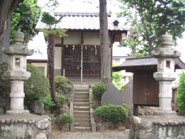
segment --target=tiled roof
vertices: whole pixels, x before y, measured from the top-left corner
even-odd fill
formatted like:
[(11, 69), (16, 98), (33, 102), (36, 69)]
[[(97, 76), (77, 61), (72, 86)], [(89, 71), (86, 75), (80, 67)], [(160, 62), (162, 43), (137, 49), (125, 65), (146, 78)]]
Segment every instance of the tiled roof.
[[(97, 13), (55, 13), (55, 16), (63, 16), (61, 22), (56, 25), (56, 28), (61, 28), (69, 30), (99, 30), (99, 14)], [(125, 22), (123, 18), (114, 18), (110, 16), (112, 15), (108, 15), (108, 29), (112, 31), (123, 31), (128, 30), (128, 26), (127, 28), (124, 24)], [(40, 20), (37, 26), (38, 29), (45, 28), (47, 28), (47, 26), (43, 23)], [(116, 26), (112, 23), (116, 20), (120, 23)]]
[[(156, 66), (157, 66), (158, 60), (157, 58), (151, 57), (139, 57), (135, 58), (129, 58), (124, 61), (120, 66), (113, 67), (113, 71), (117, 71), (131, 68), (141, 67)], [(175, 68), (178, 69), (185, 69), (185, 63), (183, 63), (183, 61), (179, 58), (175, 58)]]
[(156, 59), (158, 58), (150, 57), (142, 57), (138, 58), (131, 58), (125, 59), (127, 60), (123, 62), (120, 66), (128, 67), (133, 66), (144, 66), (157, 65), (158, 60)]

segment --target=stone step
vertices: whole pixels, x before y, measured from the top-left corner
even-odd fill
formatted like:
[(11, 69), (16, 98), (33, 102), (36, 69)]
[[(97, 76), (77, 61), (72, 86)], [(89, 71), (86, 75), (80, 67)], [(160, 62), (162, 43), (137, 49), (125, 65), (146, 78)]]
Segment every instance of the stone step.
[(90, 122), (91, 124), (90, 119), (75, 119), (75, 122), (73, 123), (79, 123), (90, 124)]
[(74, 106), (73, 110), (74, 108), (74, 111), (89, 111), (90, 107), (88, 106)]
[(78, 115), (79, 116), (83, 116), (81, 115), (86, 116), (90, 116), (90, 111), (74, 111), (74, 115), (77, 116)]
[(81, 115), (82, 118), (86, 116), (87, 118), (91, 116), (90, 115), (89, 113), (74, 113), (74, 117), (80, 117)]
[(80, 87), (74, 87), (74, 90), (89, 90), (89, 87), (82, 87), (78, 86)]
[(74, 98), (78, 97), (76, 98), (82, 97), (89, 98), (89, 94), (88, 93), (86, 94), (79, 94), (81, 93), (77, 94), (78, 93), (74, 94)]
[(91, 127), (90, 121), (89, 123), (85, 123), (75, 122), (74, 125), (76, 127)]
[(91, 104), (88, 102), (73, 102), (74, 106), (89, 106)]
[(89, 96), (76, 96), (75, 95), (74, 100), (77, 99), (85, 99), (89, 100)]
[(77, 92), (89, 92), (89, 89), (87, 89), (77, 88), (79, 89), (75, 88), (74, 90), (75, 94)]
[(89, 94), (89, 92), (88, 91), (84, 91), (80, 90), (82, 91), (74, 91), (74, 94)]
[(87, 84), (74, 84), (75, 89), (76, 88), (80, 87), (81, 88), (89, 88), (89, 85)]
[(74, 115), (74, 121), (78, 121), (83, 119), (84, 121), (87, 120), (85, 121), (90, 120), (90, 115)]
[(77, 131), (90, 131), (91, 129), (91, 127), (79, 127), (81, 126), (75, 127), (74, 125), (74, 130)]
[(75, 99), (72, 101), (77, 102), (89, 102), (89, 99)]

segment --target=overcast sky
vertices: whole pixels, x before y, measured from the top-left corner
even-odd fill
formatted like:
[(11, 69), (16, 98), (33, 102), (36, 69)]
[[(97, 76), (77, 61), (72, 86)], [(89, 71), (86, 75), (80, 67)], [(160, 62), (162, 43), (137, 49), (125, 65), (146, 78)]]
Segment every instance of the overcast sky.
[[(99, 12), (98, 5), (99, 7), (99, 0), (58, 0), (59, 4), (55, 9), (56, 12)], [(46, 45), (44, 42), (43, 34), (41, 32), (38, 37), (37, 35), (33, 40), (34, 41), (30, 41), (29, 46), (30, 48), (34, 49), (39, 47), (39, 48), (42, 53), (41, 57), (39, 53), (35, 53), (31, 58), (47, 58)], [(114, 13), (116, 13), (120, 12), (119, 5), (120, 4), (116, 1), (118, 0), (107, 0), (107, 9), (108, 13), (110, 11)], [(182, 59), (185, 63), (185, 39), (178, 39), (177, 42), (177, 48), (182, 54)], [(114, 53), (112, 54), (117, 55), (125, 55), (129, 52), (128, 49), (124, 49), (118, 48), (118, 49), (113, 51)], [(44, 4), (43, 0), (38, 0), (38, 4), (42, 7), (44, 7), (45, 3)], [(45, 8), (45, 10), (48, 10), (46, 7)], [(46, 2), (48, 0), (44, 1)], [(184, 35), (185, 37), (185, 32)]]

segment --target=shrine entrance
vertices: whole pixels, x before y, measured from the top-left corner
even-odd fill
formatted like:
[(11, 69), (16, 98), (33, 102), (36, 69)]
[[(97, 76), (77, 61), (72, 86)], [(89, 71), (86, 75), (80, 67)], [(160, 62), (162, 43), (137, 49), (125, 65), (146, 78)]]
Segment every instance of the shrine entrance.
[(100, 47), (95, 45), (67, 45), (64, 47), (63, 60), (63, 75), (64, 75), (72, 80), (81, 81), (81, 82), (92, 79), (99, 79), (101, 74), (101, 70)]

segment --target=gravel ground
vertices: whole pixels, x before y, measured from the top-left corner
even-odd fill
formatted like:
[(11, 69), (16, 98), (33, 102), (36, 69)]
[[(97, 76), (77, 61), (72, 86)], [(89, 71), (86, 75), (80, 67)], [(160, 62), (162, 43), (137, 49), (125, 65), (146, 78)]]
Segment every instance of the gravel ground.
[(121, 131), (113, 131), (97, 132), (62, 132), (62, 133), (58, 131), (53, 132), (52, 135), (52, 139), (128, 139), (129, 132), (128, 128), (127, 130)]

